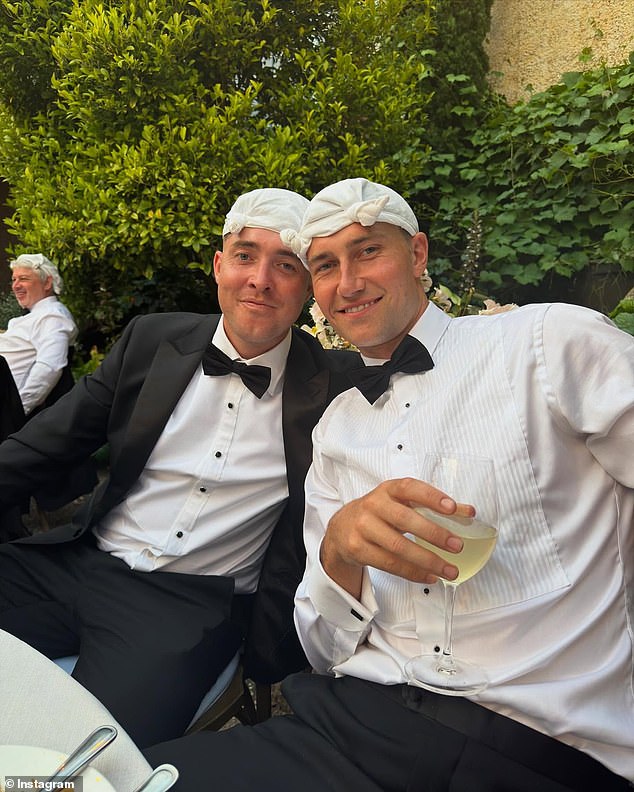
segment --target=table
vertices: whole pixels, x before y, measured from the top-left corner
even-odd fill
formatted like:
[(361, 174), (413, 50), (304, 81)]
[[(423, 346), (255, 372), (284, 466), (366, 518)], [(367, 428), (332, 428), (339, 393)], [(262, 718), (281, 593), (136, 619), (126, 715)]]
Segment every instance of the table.
[(5, 631), (0, 630), (0, 744), (32, 745), (69, 753), (92, 731), (100, 725), (115, 725), (119, 736), (90, 764), (103, 774), (119, 792), (131, 792), (150, 773), (151, 768), (132, 740), (97, 699), (70, 676), (43, 655)]

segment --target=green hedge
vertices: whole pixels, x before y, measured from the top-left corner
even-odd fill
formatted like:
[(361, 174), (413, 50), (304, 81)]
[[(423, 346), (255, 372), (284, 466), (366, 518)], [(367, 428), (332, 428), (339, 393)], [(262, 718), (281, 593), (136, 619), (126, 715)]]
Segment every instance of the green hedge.
[(6, 330), (7, 326), (9, 320), (15, 317), (20, 316), (22, 312), (20, 307), (17, 302), (13, 293), (0, 294), (0, 330)]
[[(424, 143), (429, 74), (419, 54), (421, 38), (431, 29), (431, 0), (410, 4), (405, 0), (359, 3), (354, 0), (295, 0), (291, 14), (286, 2), (214, 0), (127, 0), (111, 4), (41, 0), (1, 4), (0, 13), (0, 65), (6, 76), (0, 88), (6, 111), (0, 118), (0, 171), (10, 183), (14, 214), (8, 225), (27, 248), (42, 250), (61, 267), (67, 285), (66, 300), (81, 323), (111, 337), (132, 314), (154, 309), (214, 307), (214, 287), (209, 275), (225, 212), (239, 193), (263, 185), (284, 187), (310, 194), (335, 179), (357, 174), (378, 179), (405, 191), (423, 172), (428, 151)], [(33, 109), (20, 96), (27, 85)]]

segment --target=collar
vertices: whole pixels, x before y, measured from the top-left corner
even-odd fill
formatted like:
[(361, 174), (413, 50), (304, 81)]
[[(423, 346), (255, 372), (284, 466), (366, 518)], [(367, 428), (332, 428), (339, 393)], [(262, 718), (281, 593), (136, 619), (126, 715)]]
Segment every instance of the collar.
[(33, 305), (33, 307), (28, 312), (32, 314), (38, 313), (44, 311), (47, 307), (53, 303), (57, 303), (59, 299), (55, 296), (48, 296), (50, 297), (43, 298)]
[[(408, 334), (414, 337), (422, 343), (429, 351), (433, 360), (435, 350), (440, 340), (446, 331), (452, 318), (431, 301), (429, 301), (421, 316), (410, 330)], [(366, 366), (373, 365), (381, 365), (386, 362), (385, 359), (378, 359), (362, 356), (363, 361)]]
[(213, 335), (212, 343), (233, 360), (239, 360), (246, 363), (267, 366), (271, 369), (271, 381), (267, 393), (271, 396), (276, 395), (282, 387), (287, 358), (291, 343), (291, 333), (290, 329), (284, 339), (272, 349), (260, 355), (250, 359), (242, 358), (226, 336), (222, 316)]

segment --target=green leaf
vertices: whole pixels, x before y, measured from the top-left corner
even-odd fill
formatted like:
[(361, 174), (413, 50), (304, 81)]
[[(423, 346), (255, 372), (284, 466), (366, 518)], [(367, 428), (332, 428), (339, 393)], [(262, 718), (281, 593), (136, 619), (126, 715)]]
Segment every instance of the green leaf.
[(622, 330), (634, 336), (634, 313), (620, 313), (615, 316), (613, 320), (616, 325)]

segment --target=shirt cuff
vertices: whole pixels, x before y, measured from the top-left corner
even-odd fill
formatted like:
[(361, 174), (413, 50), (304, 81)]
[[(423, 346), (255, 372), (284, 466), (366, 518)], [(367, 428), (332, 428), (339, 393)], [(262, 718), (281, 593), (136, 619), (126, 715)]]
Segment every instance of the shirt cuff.
[(309, 574), (308, 583), (308, 595), (315, 609), (324, 619), (342, 629), (355, 632), (362, 631), (378, 612), (378, 607), (367, 570), (363, 570), (361, 602), (357, 600), (328, 576), (318, 560), (313, 566)]

